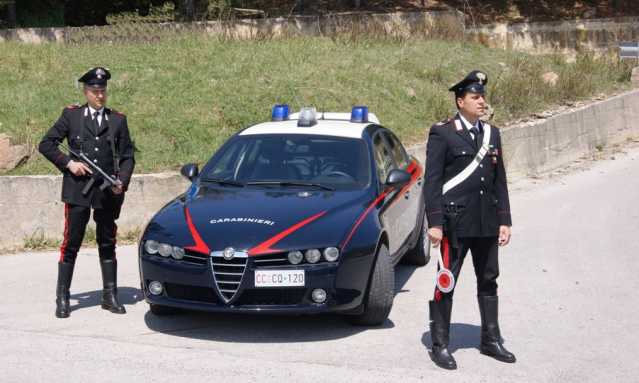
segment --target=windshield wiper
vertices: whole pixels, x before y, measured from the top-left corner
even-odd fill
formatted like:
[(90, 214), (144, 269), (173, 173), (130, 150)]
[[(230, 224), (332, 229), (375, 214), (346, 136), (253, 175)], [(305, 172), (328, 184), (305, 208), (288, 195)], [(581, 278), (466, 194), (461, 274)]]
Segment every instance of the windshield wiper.
[(202, 181), (207, 182), (214, 182), (223, 185), (227, 185), (239, 187), (244, 187), (244, 184), (240, 182), (225, 179), (209, 178), (203, 178)]
[(254, 181), (252, 182), (247, 182), (246, 185), (268, 185), (291, 186), (302, 186), (315, 187), (330, 191), (334, 191), (335, 189), (331, 187), (324, 185), (316, 183), (305, 182), (293, 181)]

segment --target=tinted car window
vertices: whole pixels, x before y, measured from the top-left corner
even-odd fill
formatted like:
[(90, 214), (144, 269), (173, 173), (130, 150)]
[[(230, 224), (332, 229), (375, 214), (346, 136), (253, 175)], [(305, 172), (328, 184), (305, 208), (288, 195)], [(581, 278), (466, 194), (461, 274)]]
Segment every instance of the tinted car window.
[(310, 182), (338, 188), (364, 188), (370, 183), (370, 166), (365, 143), (360, 139), (354, 139), (324, 136), (282, 135), (249, 136), (238, 136), (223, 146), (220, 153), (205, 167), (202, 179), (213, 178), (244, 183), (264, 181)]
[(394, 134), (387, 132), (383, 133), (387, 140), (394, 160), (398, 168), (403, 169), (407, 168), (409, 162), (409, 158), (403, 146)]
[(385, 182), (389, 173), (394, 167), (392, 155), (381, 134), (376, 134), (373, 139), (374, 151), (374, 155), (377, 169), (378, 177), (381, 183)]

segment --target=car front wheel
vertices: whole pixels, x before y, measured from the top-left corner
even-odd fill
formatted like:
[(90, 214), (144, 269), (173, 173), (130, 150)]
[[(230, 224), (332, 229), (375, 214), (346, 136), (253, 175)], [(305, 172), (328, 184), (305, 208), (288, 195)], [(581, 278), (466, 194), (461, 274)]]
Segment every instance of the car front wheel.
[(356, 325), (375, 326), (383, 324), (388, 317), (391, 310), (394, 298), (394, 271), (389, 252), (387, 247), (383, 244), (379, 247), (367, 295), (364, 301), (364, 311), (360, 314), (348, 317), (349, 322)]

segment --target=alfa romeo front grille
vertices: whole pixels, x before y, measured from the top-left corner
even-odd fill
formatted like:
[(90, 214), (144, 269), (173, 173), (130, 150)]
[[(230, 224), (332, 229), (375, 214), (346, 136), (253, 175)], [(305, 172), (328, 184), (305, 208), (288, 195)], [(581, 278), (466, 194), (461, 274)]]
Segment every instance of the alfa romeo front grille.
[(209, 257), (210, 256), (199, 253), (188, 250), (186, 250), (185, 253), (184, 258), (181, 260), (184, 262), (200, 265), (206, 265), (209, 258)]
[(226, 303), (230, 302), (235, 296), (241, 284), (246, 269), (248, 258), (248, 254), (244, 252), (235, 252), (232, 258), (228, 259), (223, 256), (223, 252), (212, 252), (210, 260), (215, 283), (220, 295)]
[(256, 267), (282, 266), (292, 266), (288, 260), (286, 253), (278, 253), (276, 254), (262, 255), (254, 257), (253, 261)]

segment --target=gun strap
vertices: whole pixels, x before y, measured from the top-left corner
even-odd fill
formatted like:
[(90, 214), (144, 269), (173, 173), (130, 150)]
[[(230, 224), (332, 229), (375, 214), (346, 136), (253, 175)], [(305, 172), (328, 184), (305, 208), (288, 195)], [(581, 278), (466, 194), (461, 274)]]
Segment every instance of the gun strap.
[[(484, 123), (484, 132), (482, 144), (472, 162), (458, 174), (444, 184), (442, 194), (443, 195), (467, 179), (477, 168), (489, 150), (489, 144), (491, 136), (491, 129), (490, 124)], [(456, 129), (463, 129), (460, 119), (455, 119)]]

